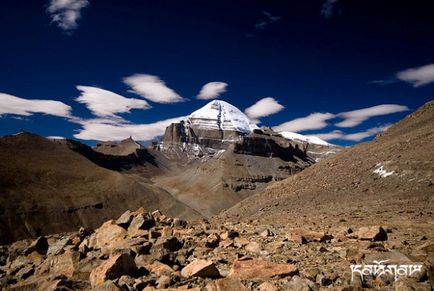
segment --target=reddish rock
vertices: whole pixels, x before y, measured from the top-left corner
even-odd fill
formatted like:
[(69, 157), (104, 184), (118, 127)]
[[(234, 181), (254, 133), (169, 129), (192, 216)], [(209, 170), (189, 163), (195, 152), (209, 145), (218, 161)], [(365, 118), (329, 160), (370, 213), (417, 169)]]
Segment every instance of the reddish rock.
[(92, 237), (89, 242), (90, 247), (92, 247), (100, 249), (114, 244), (119, 241), (124, 239), (127, 233), (125, 229), (117, 225), (112, 219), (106, 222), (97, 229)]
[(245, 246), (245, 250), (252, 253), (259, 253), (261, 252), (261, 248), (259, 244), (256, 242), (251, 242)]
[(112, 280), (120, 277), (123, 275), (128, 275), (132, 273), (136, 270), (136, 265), (133, 258), (128, 254), (120, 254), (114, 256), (110, 258), (105, 262), (91, 272), (89, 279), (92, 286), (93, 287), (99, 286), (108, 280)]
[(181, 275), (186, 278), (193, 277), (216, 278), (220, 277), (220, 274), (214, 263), (213, 263), (209, 261), (196, 259), (181, 270)]
[(130, 224), (128, 228), (128, 232), (132, 234), (139, 230), (148, 230), (154, 226), (155, 226), (155, 221), (151, 214), (147, 213), (138, 213), (133, 219)]
[(124, 228), (128, 228), (128, 227), (133, 219), (134, 215), (131, 211), (128, 210), (122, 214), (116, 221), (117, 222), (115, 223)]
[(67, 250), (63, 254), (56, 256), (48, 257), (46, 261), (38, 269), (39, 274), (43, 273), (48, 272), (52, 275), (63, 275), (69, 278), (73, 276), (76, 271), (78, 263), (80, 259), (80, 255), (78, 252)]
[(326, 238), (326, 234), (324, 232), (314, 231), (299, 228), (295, 229), (291, 229), (287, 237), (289, 241), (291, 241), (296, 242), (300, 244), (304, 244), (310, 242), (321, 242), (325, 241)]
[(380, 241), (384, 241), (388, 239), (387, 232), (380, 226), (374, 226), (370, 227), (362, 227), (357, 231), (356, 236), (361, 240)]
[(109, 280), (100, 285), (95, 288), (92, 289), (92, 291), (122, 291), (122, 289), (118, 287), (115, 283)]
[(233, 291), (231, 290), (240, 291), (245, 291), (249, 290), (249, 289), (245, 287), (239, 279), (229, 278), (223, 278), (225, 279), (221, 279), (209, 282), (206, 286), (206, 291)]
[(294, 265), (288, 264), (278, 264), (270, 262), (260, 260), (250, 259), (245, 260), (236, 260), (233, 264), (228, 276), (228, 277), (232, 278), (247, 279), (263, 279), (272, 277), (277, 276), (290, 276), (294, 275), (298, 273), (298, 269)]

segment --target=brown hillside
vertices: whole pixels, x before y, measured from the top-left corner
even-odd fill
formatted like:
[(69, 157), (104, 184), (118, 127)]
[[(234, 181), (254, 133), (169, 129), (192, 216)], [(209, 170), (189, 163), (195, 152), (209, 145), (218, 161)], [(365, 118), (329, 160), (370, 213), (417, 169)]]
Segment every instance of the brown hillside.
[[(403, 224), (411, 225), (414, 221), (428, 222), (427, 227), (433, 231), (434, 189), (434, 102), (431, 101), (371, 141), (347, 149), (336, 155), (318, 163), (298, 174), (288, 178), (267, 188), (265, 192), (250, 197), (222, 214), (223, 219), (258, 219), (262, 222), (268, 222), (284, 225), (291, 223), (322, 223), (323, 226), (336, 224), (340, 221), (350, 220), (356, 224), (368, 223)], [(385, 178), (373, 172), (381, 167), (389, 175)]]
[(98, 166), (80, 154), (68, 148), (65, 144), (57, 143), (29, 133), (22, 133), (18, 135), (0, 138), (0, 215), (0, 243), (8, 242), (25, 237), (49, 233), (68, 231), (81, 226), (88, 227), (95, 227), (105, 220), (118, 216), (127, 209), (134, 209), (141, 206), (149, 210), (164, 209), (173, 215), (189, 218), (200, 216), (193, 210), (178, 202), (168, 193), (153, 185), (145, 178), (130, 174), (124, 174), (106, 169)]

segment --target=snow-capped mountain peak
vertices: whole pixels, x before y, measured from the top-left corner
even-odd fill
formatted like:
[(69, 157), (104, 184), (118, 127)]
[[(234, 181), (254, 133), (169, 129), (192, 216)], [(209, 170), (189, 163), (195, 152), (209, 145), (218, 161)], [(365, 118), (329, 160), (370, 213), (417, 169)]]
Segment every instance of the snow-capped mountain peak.
[(195, 111), (188, 116), (188, 120), (192, 125), (201, 129), (214, 129), (226, 131), (235, 131), (248, 134), (254, 129), (258, 128), (247, 116), (236, 107), (224, 101), (218, 100), (213, 100), (201, 108)]
[(333, 144), (331, 144), (323, 140), (318, 137), (314, 136), (307, 136), (292, 132), (279, 132), (283, 137), (291, 140), (305, 142), (312, 144), (322, 145), (327, 146), (333, 146)]

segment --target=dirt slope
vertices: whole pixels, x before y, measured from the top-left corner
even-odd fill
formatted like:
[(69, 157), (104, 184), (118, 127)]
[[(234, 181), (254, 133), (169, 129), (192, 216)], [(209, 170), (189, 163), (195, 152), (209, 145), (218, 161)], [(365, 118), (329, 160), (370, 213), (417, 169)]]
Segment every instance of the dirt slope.
[(194, 218), (200, 215), (177, 201), (167, 192), (151, 184), (149, 180), (137, 175), (120, 173), (100, 167), (78, 153), (69, 149), (65, 144), (57, 143), (29, 133), (22, 133), (18, 135), (0, 138), (0, 243), (10, 242), (25, 237), (71, 230), (81, 226), (88, 227), (94, 227), (106, 220), (117, 216), (127, 209), (134, 209), (141, 206), (148, 210), (159, 209), (166, 209), (167, 213), (186, 218)]
[(356, 224), (371, 223), (395, 224), (405, 223), (409, 225), (416, 220), (426, 221), (429, 229), (434, 230), (433, 217), (434, 197), (434, 103), (432, 100), (370, 142), (357, 145), (318, 163), (300, 173), (271, 186), (261, 193), (248, 198), (222, 214), (219, 218), (237, 220), (258, 219), (263, 223), (271, 223), (285, 225), (289, 223), (306, 224), (334, 225), (340, 221), (348, 220)]
[(211, 217), (232, 206), (244, 199), (254, 194), (264, 190), (267, 185), (271, 182), (281, 180), (294, 172), (300, 171), (309, 164), (302, 161), (286, 162), (279, 158), (256, 156), (244, 154), (236, 154), (232, 150), (228, 150), (223, 153), (219, 154), (203, 163), (191, 164), (169, 174), (163, 175), (153, 178), (156, 184), (170, 192), (180, 201), (191, 207), (206, 217)]

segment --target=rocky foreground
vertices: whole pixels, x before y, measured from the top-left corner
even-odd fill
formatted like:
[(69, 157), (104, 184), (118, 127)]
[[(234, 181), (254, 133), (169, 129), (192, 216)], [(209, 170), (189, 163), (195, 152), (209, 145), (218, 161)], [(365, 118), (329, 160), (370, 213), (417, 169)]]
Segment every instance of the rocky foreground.
[[(391, 290), (431, 290), (434, 283), (434, 243), (421, 233), (413, 233), (403, 238), (400, 231), (383, 226), (366, 225), (355, 229), (343, 219), (339, 225), (325, 229), (318, 226), (295, 228), (290, 224), (283, 226), (259, 225), (256, 221), (232, 223), (220, 223), (203, 220), (189, 222), (176, 218), (169, 218), (157, 211), (148, 213), (142, 208), (134, 212), (127, 211), (119, 219), (107, 221), (94, 231), (81, 229), (77, 232), (46, 236), (33, 240), (23, 240), (0, 248), (0, 289), (7, 290), (151, 290), (159, 289), (174, 290), (318, 290), (322, 289), (341, 290), (360, 290), (364, 288)], [(357, 272), (352, 279), (351, 264), (368, 264), (375, 260), (380, 261), (388, 260), (386, 264), (421, 264), (423, 269), (407, 277), (402, 276), (397, 281), (392, 274), (374, 277), (367, 275), (362, 277)]]

